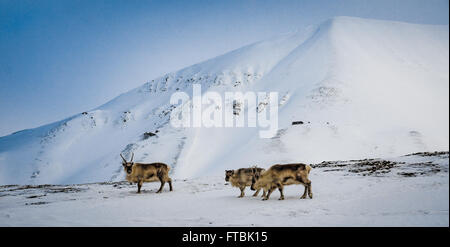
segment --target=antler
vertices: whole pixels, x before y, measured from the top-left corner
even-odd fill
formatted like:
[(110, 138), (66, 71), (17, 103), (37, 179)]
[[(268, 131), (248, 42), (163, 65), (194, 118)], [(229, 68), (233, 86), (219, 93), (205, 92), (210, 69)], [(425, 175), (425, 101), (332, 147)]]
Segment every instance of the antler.
[(126, 159), (121, 155), (123, 154), (120, 154), (121, 157), (125, 163), (127, 163)]
[(134, 153), (132, 151), (132, 156), (130, 162), (132, 162), (134, 157)]

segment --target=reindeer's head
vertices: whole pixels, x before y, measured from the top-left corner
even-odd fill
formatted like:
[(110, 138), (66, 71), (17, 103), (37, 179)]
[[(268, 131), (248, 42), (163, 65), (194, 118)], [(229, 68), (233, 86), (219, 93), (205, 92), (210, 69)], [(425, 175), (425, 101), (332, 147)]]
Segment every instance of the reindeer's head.
[(123, 161), (122, 164), (126, 173), (129, 174), (133, 173), (132, 172), (132, 168), (134, 164), (133, 162), (134, 154), (133, 152), (132, 155), (132, 156), (130, 161), (128, 163), (126, 160), (122, 155), (121, 153), (120, 155)]
[(227, 181), (227, 183), (230, 179), (230, 176), (231, 178), (234, 174), (234, 170), (226, 170), (225, 173), (225, 181)]

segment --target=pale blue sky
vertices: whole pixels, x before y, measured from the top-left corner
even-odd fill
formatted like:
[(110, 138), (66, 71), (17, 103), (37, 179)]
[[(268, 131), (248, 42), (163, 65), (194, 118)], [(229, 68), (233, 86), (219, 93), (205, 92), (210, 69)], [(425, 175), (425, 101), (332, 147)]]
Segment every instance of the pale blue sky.
[(21, 129), (37, 127), (96, 107), (124, 92), (134, 88), (158, 76), (224, 53), (250, 43), (315, 24), (334, 16), (351, 16), (429, 24), (449, 24), (449, 0), (365, 0), (263, 1), (221, 1), (147, 1), (53, 0), (0, 0), (0, 137)]

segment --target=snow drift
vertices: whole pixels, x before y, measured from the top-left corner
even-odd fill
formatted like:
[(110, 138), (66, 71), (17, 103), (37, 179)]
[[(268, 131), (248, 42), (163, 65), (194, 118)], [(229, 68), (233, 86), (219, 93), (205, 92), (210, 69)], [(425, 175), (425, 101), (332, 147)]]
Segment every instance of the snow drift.
[[(139, 87), (121, 95), (100, 107), (36, 129), (25, 130), (0, 138), (0, 184), (84, 183), (98, 181), (117, 181), (123, 179), (119, 153), (129, 155), (134, 151), (136, 161), (147, 162), (161, 161), (171, 165), (174, 177), (183, 178), (211, 174), (221, 174), (224, 169), (256, 165), (267, 167), (276, 162), (319, 162), (325, 160), (335, 160), (398, 156), (408, 153), (449, 149), (449, 37), (448, 26), (423, 25), (345, 17), (338, 17), (327, 21), (316, 27), (262, 41), (150, 81)], [(200, 83), (204, 92), (246, 91), (263, 92), (275, 91), (279, 93), (279, 131), (272, 139), (260, 139), (256, 128), (173, 128), (169, 123), (170, 112), (175, 108), (168, 102), (173, 92), (184, 91), (190, 94), (194, 83)], [(301, 125), (292, 125), (292, 121), (303, 121)]]

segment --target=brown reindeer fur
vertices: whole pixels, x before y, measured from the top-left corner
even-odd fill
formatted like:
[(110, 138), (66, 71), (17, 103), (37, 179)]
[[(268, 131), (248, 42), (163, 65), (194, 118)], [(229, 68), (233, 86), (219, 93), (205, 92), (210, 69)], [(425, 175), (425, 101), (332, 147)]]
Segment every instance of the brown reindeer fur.
[[(233, 187), (237, 187), (239, 188), (241, 192), (239, 196), (239, 198), (244, 197), (245, 194), (244, 191), (247, 186), (251, 186), (253, 178), (255, 175), (259, 176), (264, 170), (263, 168), (253, 167), (249, 168), (242, 168), (235, 170), (226, 170), (225, 173), (225, 180), (230, 182)], [(257, 196), (261, 190), (257, 190), (253, 195), (253, 196)], [(263, 195), (264, 197), (265, 195), (265, 191)]]
[(123, 166), (126, 173), (126, 180), (132, 183), (137, 183), (138, 187), (137, 193), (140, 193), (143, 182), (151, 182), (160, 181), (161, 185), (159, 189), (156, 193), (161, 193), (166, 182), (170, 183), (169, 184), (170, 190), (171, 192), (173, 190), (172, 185), (172, 180), (168, 175), (170, 168), (169, 166), (163, 163), (149, 163), (151, 164), (135, 163), (131, 161), (127, 162), (122, 156), (123, 161)]
[(311, 169), (311, 166), (299, 163), (295, 164), (280, 164), (274, 165), (267, 170), (254, 180), (251, 187), (253, 191), (254, 190), (264, 189), (265, 193), (267, 190), (267, 194), (262, 200), (268, 200), (272, 192), (277, 188), (279, 189), (280, 193), (280, 200), (284, 200), (283, 188), (285, 185), (300, 184), (304, 185), (305, 189), (301, 199), (306, 198), (307, 193), (312, 200), (311, 182), (308, 178), (309, 173)]

